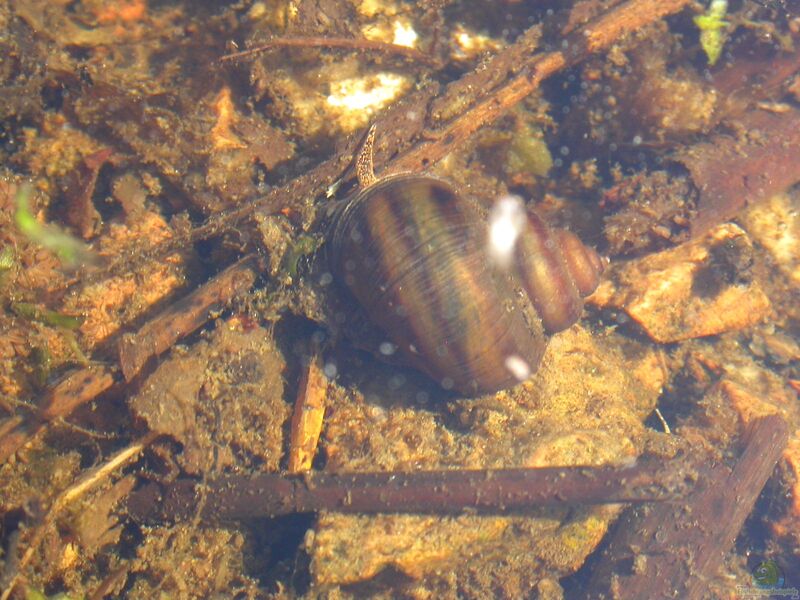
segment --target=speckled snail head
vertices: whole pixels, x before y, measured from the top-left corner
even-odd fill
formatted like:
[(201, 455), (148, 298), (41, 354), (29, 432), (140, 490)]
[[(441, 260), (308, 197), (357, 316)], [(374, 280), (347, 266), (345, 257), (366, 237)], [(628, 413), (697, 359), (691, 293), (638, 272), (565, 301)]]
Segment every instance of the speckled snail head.
[(441, 386), (470, 396), (509, 388), (528, 378), (538, 367), (547, 342), (547, 335), (567, 328), (580, 318), (584, 297), (596, 289), (604, 265), (597, 253), (568, 231), (550, 229), (537, 215), (525, 210), (521, 203), (508, 199), (498, 202), (488, 221), (445, 180), (426, 175), (400, 174), (376, 180), (371, 171), (371, 133), (358, 160), (360, 191), (345, 200), (333, 211), (326, 255), (334, 280), (362, 306), (369, 320), (386, 334), (380, 350), (396, 352), (412, 365), (438, 382)]

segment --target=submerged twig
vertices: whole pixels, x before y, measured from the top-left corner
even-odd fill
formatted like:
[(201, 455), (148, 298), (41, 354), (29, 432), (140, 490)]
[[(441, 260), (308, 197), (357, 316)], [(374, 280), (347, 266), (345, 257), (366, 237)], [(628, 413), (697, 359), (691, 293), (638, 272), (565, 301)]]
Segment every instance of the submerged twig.
[(148, 521), (190, 517), (196, 512), (199, 497), (205, 500), (201, 516), (213, 520), (241, 519), (321, 510), (355, 513), (387, 512), (453, 514), (469, 511), (488, 512), (505, 512), (568, 504), (601, 504), (623, 502), (639, 503), (670, 500), (686, 495), (689, 478), (678, 460), (659, 467), (646, 463), (628, 468), (606, 467), (570, 467), (356, 473), (330, 473), (312, 472), (296, 475), (265, 473), (253, 476), (231, 475), (203, 483), (185, 479), (176, 481), (161, 489), (157, 483), (146, 486), (129, 497), (128, 510), (134, 518)]
[(17, 572), (7, 584), (6, 588), (0, 595), (0, 600), (7, 600), (19, 581), (23, 570), (27, 567), (49, 528), (66, 508), (90, 490), (108, 478), (113, 472), (134, 460), (141, 452), (160, 435), (156, 432), (150, 432), (138, 441), (119, 451), (107, 461), (97, 467), (86, 471), (74, 484), (62, 492), (54, 501), (42, 522), (33, 533), (28, 543), (27, 548), (17, 564)]
[(673, 14), (689, 4), (689, 0), (631, 0), (607, 12), (565, 38), (559, 50), (537, 54), (527, 61), (521, 74), (509, 80), (440, 129), (435, 140), (418, 145), (401, 155), (391, 164), (391, 170), (422, 170), (437, 162), (472, 136), (481, 128), (494, 122), (539, 87), (544, 80), (562, 70), (575, 65), (590, 55), (607, 49), (621, 37), (634, 32), (668, 15)]
[(746, 433), (744, 450), (732, 468), (715, 460), (698, 464), (698, 486), (684, 502), (631, 511), (617, 526), (609, 544), (593, 571), (592, 583), (589, 587), (593, 598), (700, 598), (732, 545), (776, 464), (788, 440), (788, 425), (781, 416), (771, 415), (753, 421)]
[(49, 391), (41, 402), (39, 411), (27, 419), (16, 417), (9, 421), (9, 426), (0, 427), (0, 465), (25, 444), (36, 437), (48, 423), (55, 419), (66, 417), (78, 407), (91, 401), (111, 387), (115, 381), (113, 371), (106, 366), (94, 365), (71, 373)]
[(123, 334), (119, 347), (119, 361), (125, 379), (129, 381), (137, 374), (150, 358), (158, 355), (174, 345), (176, 341), (198, 329), (210, 319), (213, 312), (220, 310), (234, 297), (250, 288), (263, 270), (256, 255), (248, 255), (223, 271), (185, 297), (171, 305), (141, 328), (136, 334)]
[(315, 457), (321, 433), (326, 406), (326, 399), (328, 384), (328, 380), (323, 370), (319, 354), (315, 352), (304, 371), (299, 386), (292, 417), (288, 464), (287, 468), (290, 473), (300, 473), (310, 470)]
[[(126, 380), (132, 379), (150, 358), (161, 353), (208, 321), (215, 311), (223, 307), (236, 295), (250, 288), (262, 270), (257, 256), (249, 255), (233, 265), (184, 298), (175, 303), (140, 329), (138, 333), (124, 336), (120, 344), (120, 364)], [(92, 401), (111, 387), (118, 379), (112, 366), (93, 365), (69, 374), (65, 379), (48, 391), (37, 412), (26, 419), (19, 417), (0, 427), (0, 464), (4, 463), (10, 456), (35, 437), (54, 419), (66, 417), (80, 406)]]
[(298, 37), (296, 38), (276, 38), (264, 44), (242, 51), (229, 54), (221, 57), (219, 62), (230, 62), (247, 58), (251, 58), (276, 48), (323, 48), (344, 49), (362, 51), (374, 51), (382, 54), (397, 55), (402, 57), (429, 64), (437, 64), (436, 59), (412, 47), (374, 40), (345, 38), (311, 37)]
[[(691, 0), (631, 0), (610, 9), (567, 37), (559, 50), (531, 54), (531, 36), (525, 34), (516, 42), (497, 54), (490, 62), (501, 76), (495, 77), (477, 102), (464, 102), (464, 82), (471, 77), (477, 77), (488, 68), (482, 64), (440, 92), (437, 84), (429, 82), (421, 86), (417, 91), (382, 113), (374, 122), (380, 138), (376, 154), (378, 158), (393, 157), (382, 164), (382, 173), (410, 170), (420, 172), (428, 169), (484, 127), (495, 122), (526, 97), (538, 89), (545, 79), (595, 53), (605, 50), (625, 35), (636, 31), (683, 9)], [(358, 140), (354, 138), (339, 153), (282, 186), (248, 204), (212, 216), (185, 236), (177, 236), (153, 252), (142, 253), (147, 257), (163, 256), (184, 244), (210, 238), (249, 219), (256, 213), (272, 214), (282, 209), (300, 206), (321, 195), (341, 175), (352, 160)], [(442, 122), (430, 105), (435, 97), (437, 106), (450, 104), (460, 108)], [(111, 267), (115, 270), (125, 267), (126, 258)], [(506, 72), (514, 75), (507, 79)]]
[(691, 180), (700, 195), (697, 214), (691, 223), (692, 236), (698, 236), (719, 223), (732, 218), (745, 207), (768, 198), (789, 188), (800, 180), (800, 110), (793, 108), (778, 114), (756, 108), (739, 116), (737, 127), (749, 133), (748, 137), (719, 134), (708, 140), (691, 146), (675, 154), (673, 159), (683, 164), (690, 173)]

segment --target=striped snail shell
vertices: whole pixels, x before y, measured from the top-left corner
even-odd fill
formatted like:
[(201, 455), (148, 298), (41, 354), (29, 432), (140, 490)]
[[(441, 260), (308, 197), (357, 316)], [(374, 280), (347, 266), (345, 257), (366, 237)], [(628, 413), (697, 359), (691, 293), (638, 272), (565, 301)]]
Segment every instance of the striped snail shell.
[(500, 269), (487, 252), (488, 224), (475, 208), (456, 193), (448, 182), (431, 176), (404, 174), (376, 180), (333, 211), (326, 253), (331, 275), (364, 309), (369, 319), (382, 330), (386, 340), (376, 349), (385, 354), (397, 352), (409, 363), (444, 386), (467, 395), (489, 393), (515, 385), (536, 371), (547, 342), (546, 335), (567, 328), (579, 319), (583, 306), (582, 297), (594, 291), (604, 266), (599, 256), (568, 231), (550, 229), (533, 213), (523, 212), (524, 225), (512, 250), (512, 268)]

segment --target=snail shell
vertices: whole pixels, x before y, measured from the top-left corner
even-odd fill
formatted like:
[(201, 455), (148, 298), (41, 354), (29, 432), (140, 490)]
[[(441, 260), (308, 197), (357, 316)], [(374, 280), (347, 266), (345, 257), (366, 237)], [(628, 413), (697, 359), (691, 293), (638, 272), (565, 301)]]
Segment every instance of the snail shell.
[(582, 297), (595, 290), (604, 265), (595, 251), (583, 245), (577, 237), (565, 230), (551, 230), (531, 212), (513, 249), (513, 268), (500, 270), (487, 255), (488, 222), (444, 180), (428, 176), (403, 174), (378, 180), (344, 202), (333, 213), (326, 254), (333, 278), (348, 290), (387, 338), (380, 349), (384, 355), (396, 350), (406, 361), (444, 386), (468, 395), (487, 393), (514, 386), (537, 369), (547, 342), (546, 334), (561, 330), (578, 320), (583, 306)]

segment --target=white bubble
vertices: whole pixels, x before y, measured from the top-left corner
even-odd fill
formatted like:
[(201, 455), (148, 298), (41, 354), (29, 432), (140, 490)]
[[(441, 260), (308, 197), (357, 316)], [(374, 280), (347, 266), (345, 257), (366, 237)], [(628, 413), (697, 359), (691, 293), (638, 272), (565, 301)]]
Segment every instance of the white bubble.
[(333, 277), (331, 273), (326, 272), (321, 275), (319, 281), (321, 285), (326, 286), (333, 282)]
[(525, 381), (531, 376), (531, 369), (528, 363), (518, 355), (510, 355), (505, 360), (505, 366), (518, 381)]
[(489, 228), (488, 253), (491, 260), (503, 269), (510, 268), (516, 243), (526, 224), (527, 218), (523, 202), (518, 196), (508, 195), (500, 198), (492, 207), (489, 217)]
[(386, 356), (390, 356), (394, 354), (397, 350), (397, 346), (390, 342), (386, 341), (381, 343), (379, 347), (379, 351), (382, 355)]
[(442, 388), (446, 389), (444, 390), (449, 390), (453, 388), (454, 384), (454, 380), (448, 377), (446, 377), (442, 379), (440, 383)]
[(333, 362), (328, 362), (323, 366), (323, 371), (326, 376), (331, 379), (336, 377), (338, 371), (336, 366)]
[(639, 135), (637, 135), (633, 137), (633, 145), (640, 145), (642, 142), (642, 137)]
[(406, 382), (405, 376), (401, 375), (395, 375), (390, 378), (388, 382), (388, 386), (390, 390), (395, 391), (401, 389)]

